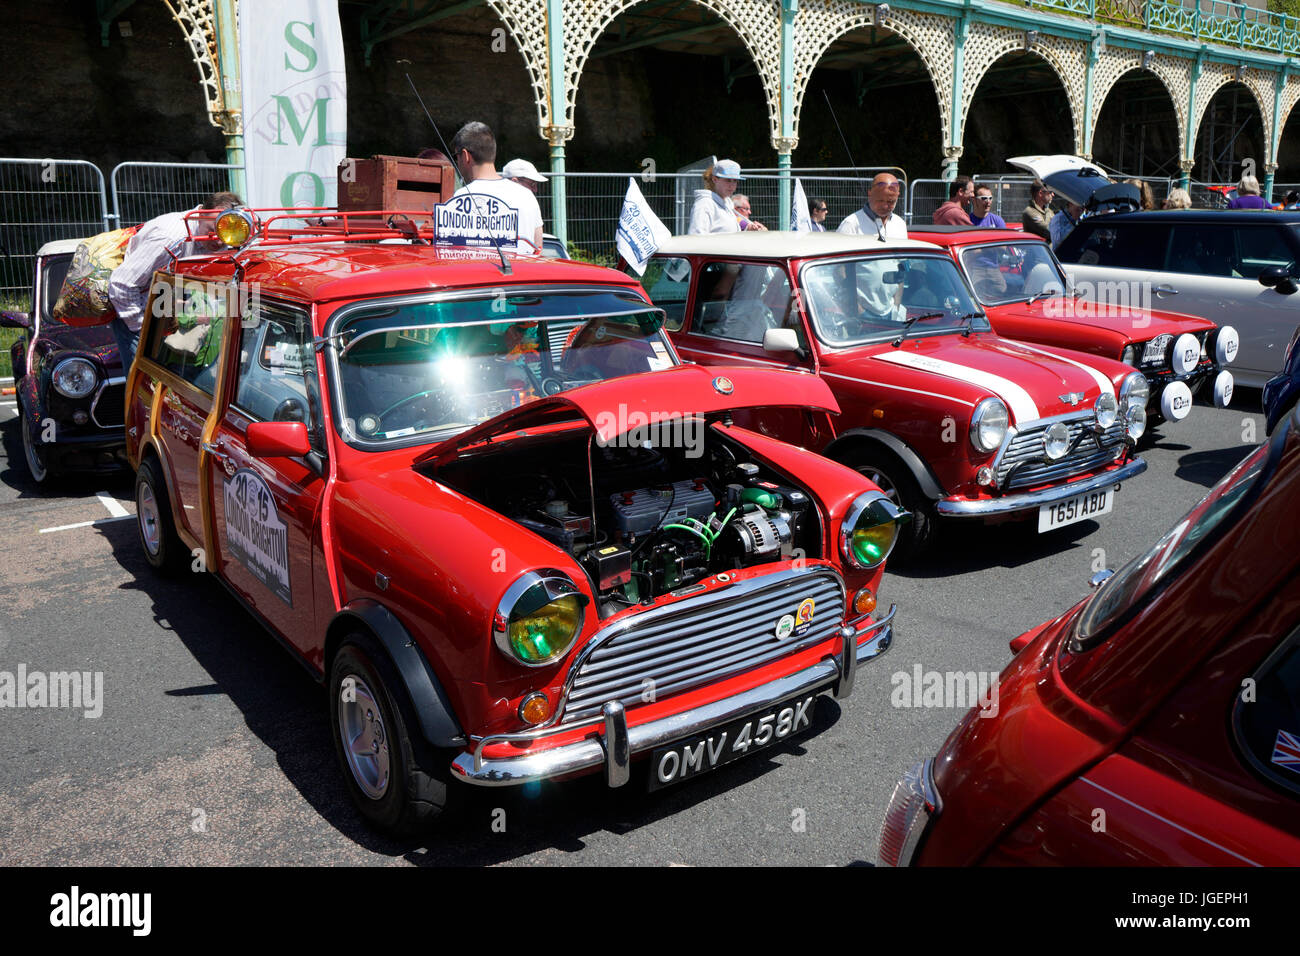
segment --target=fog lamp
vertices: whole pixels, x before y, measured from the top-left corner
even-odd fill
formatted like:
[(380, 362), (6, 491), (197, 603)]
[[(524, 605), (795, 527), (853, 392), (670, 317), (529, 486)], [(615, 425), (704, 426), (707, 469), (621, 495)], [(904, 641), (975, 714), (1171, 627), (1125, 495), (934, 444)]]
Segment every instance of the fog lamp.
[(1055, 461), (1064, 457), (1069, 450), (1070, 438), (1068, 426), (1062, 422), (1057, 422), (1050, 426), (1044, 434), (1043, 443), (1043, 450), (1046, 457), (1051, 460)]
[(88, 414), (83, 410), (78, 410), (73, 413), (73, 420), (76, 425), (85, 425), (89, 419)]
[(549, 701), (545, 694), (540, 692), (532, 692), (525, 697), (518, 708), (518, 715), (523, 722), (532, 725), (540, 724), (550, 716), (551, 709)]
[(248, 241), (254, 229), (254, 224), (251, 214), (239, 209), (232, 209), (224, 213), (217, 218), (215, 226), (216, 235), (223, 244), (230, 247), (236, 247), (241, 246)]

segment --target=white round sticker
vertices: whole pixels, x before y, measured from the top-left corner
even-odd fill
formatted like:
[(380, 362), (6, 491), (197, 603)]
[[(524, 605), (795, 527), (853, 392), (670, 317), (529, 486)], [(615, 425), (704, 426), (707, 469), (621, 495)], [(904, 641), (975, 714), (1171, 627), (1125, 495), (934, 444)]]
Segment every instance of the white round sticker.
[(1180, 421), (1188, 416), (1192, 405), (1192, 393), (1186, 384), (1181, 382), (1171, 382), (1165, 388), (1161, 397), (1161, 412), (1165, 419), (1171, 421)]
[(775, 634), (778, 640), (783, 640), (789, 637), (793, 633), (795, 625), (795, 619), (793, 615), (788, 614), (781, 617), (776, 624)]

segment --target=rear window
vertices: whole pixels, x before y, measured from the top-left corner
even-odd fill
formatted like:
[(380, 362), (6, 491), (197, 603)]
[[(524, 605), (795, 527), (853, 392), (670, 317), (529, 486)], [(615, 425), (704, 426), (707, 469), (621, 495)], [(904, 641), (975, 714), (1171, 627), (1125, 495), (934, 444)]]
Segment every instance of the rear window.
[(1059, 261), (1082, 265), (1151, 270), (1163, 270), (1165, 266), (1165, 251), (1168, 244), (1170, 227), (1166, 224), (1125, 221), (1122, 217), (1105, 217), (1095, 221), (1083, 220), (1062, 242), (1056, 251)]
[(1237, 744), (1246, 756), (1249, 764), (1263, 777), (1296, 793), (1300, 793), (1300, 630), (1292, 633), (1253, 675), (1254, 694), (1236, 694), (1233, 716), (1233, 723)]

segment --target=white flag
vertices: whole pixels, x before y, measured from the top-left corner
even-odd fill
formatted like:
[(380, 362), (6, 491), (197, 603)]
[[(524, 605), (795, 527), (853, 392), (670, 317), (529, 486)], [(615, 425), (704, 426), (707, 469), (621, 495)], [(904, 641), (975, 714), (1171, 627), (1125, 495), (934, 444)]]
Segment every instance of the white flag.
[(281, 0), (240, 4), (239, 16), (246, 179), (245, 201), (252, 207), (336, 206), (338, 168), (346, 153), (347, 95), (343, 44), (337, 0)]
[(629, 176), (629, 185), (623, 205), (616, 233), (616, 246), (621, 256), (639, 275), (643, 274), (648, 261), (660, 244), (672, 237), (671, 233), (649, 206), (634, 179)]
[(800, 179), (796, 178), (794, 184), (792, 205), (790, 219), (790, 227), (793, 232), (809, 232), (813, 231), (807, 198)]

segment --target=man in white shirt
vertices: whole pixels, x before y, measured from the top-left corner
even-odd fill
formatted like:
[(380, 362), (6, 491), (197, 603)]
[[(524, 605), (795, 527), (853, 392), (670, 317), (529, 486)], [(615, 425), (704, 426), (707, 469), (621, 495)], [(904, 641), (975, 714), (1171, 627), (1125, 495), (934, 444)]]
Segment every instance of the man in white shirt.
[(840, 233), (874, 236), (886, 240), (908, 238), (907, 227), (902, 217), (894, 213), (902, 186), (892, 173), (882, 172), (874, 177), (869, 190), (867, 203), (860, 209), (845, 219), (836, 230)]
[(1083, 214), (1083, 207), (1070, 201), (1065, 209), (1059, 210), (1049, 223), (1050, 240), (1054, 250), (1073, 229)]
[(129, 369), (138, 347), (139, 334), (154, 275), (182, 253), (188, 239), (211, 233), (215, 215), (207, 222), (191, 219), (188, 227), (185, 217), (191, 213), (204, 210), (225, 210), (242, 205), (240, 198), (232, 192), (218, 192), (193, 210), (164, 214), (143, 224), (130, 241), (123, 261), (110, 275), (108, 295), (118, 317), (109, 325), (116, 339), (124, 369)]
[(494, 197), (518, 213), (518, 226), (515, 235), (501, 235), (501, 248), (507, 251), (518, 251), (540, 254), (542, 248), (543, 222), (540, 208), (535, 195), (525, 187), (500, 175), (495, 168), (496, 142), (490, 128), (484, 123), (474, 121), (466, 124), (458, 131), (451, 144), (453, 162), (466, 184), (454, 194), (458, 196), (470, 193)]

